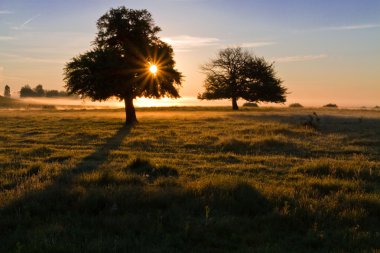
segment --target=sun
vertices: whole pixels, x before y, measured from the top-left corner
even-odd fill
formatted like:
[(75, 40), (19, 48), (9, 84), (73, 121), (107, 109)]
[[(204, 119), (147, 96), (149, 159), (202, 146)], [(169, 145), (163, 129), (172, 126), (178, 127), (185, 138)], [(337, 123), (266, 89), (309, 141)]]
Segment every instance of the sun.
[(157, 65), (152, 64), (149, 69), (149, 70), (152, 74), (156, 74), (158, 70)]

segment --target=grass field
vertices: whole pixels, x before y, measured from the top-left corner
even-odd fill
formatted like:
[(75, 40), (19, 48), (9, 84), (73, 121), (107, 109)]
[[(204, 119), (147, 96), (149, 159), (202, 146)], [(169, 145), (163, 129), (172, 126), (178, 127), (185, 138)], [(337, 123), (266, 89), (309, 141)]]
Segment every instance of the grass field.
[(124, 112), (119, 110), (67, 111), (51, 110), (29, 111), (0, 111), (0, 252), (380, 252), (380, 111), (321, 109), (254, 109), (232, 112), (225, 108), (168, 108), (164, 109), (142, 109), (138, 111), (139, 124), (133, 129), (123, 128)]

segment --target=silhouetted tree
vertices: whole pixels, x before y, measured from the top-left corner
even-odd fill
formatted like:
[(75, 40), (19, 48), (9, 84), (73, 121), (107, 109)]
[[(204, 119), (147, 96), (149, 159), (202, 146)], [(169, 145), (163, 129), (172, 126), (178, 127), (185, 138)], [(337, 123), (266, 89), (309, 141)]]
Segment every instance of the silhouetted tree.
[(44, 97), (45, 95), (45, 90), (44, 90), (42, 85), (40, 84), (38, 85), (34, 88), (35, 96), (38, 97)]
[(250, 102), (273, 102), (277, 103), (286, 101), (285, 95), (286, 89), (281, 85), (282, 81), (277, 78), (272, 64), (265, 61), (265, 59), (253, 55), (247, 51), (242, 50), (240, 47), (224, 49), (220, 51), (217, 58), (202, 66), (202, 70), (206, 73), (206, 77), (204, 86), (206, 90), (203, 94), (199, 94), (197, 98), (210, 100), (217, 99), (232, 99), (232, 106), (233, 110), (238, 110), (237, 102), (240, 97)]
[(48, 97), (59, 97), (60, 95), (58, 90), (48, 90), (45, 92), (45, 96)]
[[(132, 125), (137, 122), (133, 100), (137, 97), (159, 98), (165, 96), (179, 98), (178, 88), (181, 84), (182, 74), (175, 69), (175, 64), (172, 47), (163, 42), (156, 35), (161, 30), (154, 22), (148, 10), (136, 10), (121, 7), (110, 10), (97, 21), (98, 32), (92, 50), (76, 57), (65, 66), (64, 72), (67, 91), (71, 94), (76, 94), (96, 100), (102, 101), (112, 97), (116, 97), (125, 102), (126, 125)], [(154, 74), (149, 72), (149, 68), (153, 64), (158, 66), (158, 72)]]
[(6, 85), (5, 84), (4, 93), (4, 97), (9, 97), (7, 98), (11, 97), (11, 95), (10, 86)]
[(22, 87), (20, 91), (20, 97), (35, 97), (36, 95), (35, 91), (28, 85), (26, 85)]

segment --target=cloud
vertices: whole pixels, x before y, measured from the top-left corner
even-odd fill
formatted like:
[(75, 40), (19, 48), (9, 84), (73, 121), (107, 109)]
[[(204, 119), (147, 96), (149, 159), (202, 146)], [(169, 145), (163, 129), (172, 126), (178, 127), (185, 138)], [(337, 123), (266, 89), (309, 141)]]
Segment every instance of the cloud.
[(14, 40), (15, 38), (16, 37), (6, 36), (0, 36), (0, 41), (5, 41)]
[(319, 60), (328, 58), (328, 55), (326, 54), (321, 54), (317, 55), (309, 55), (295, 56), (291, 56), (275, 58), (271, 59), (274, 61), (280, 63), (298, 62), (311, 61)]
[(219, 44), (220, 40), (216, 38), (206, 37), (197, 37), (186, 35), (179, 35), (181, 36), (166, 37), (161, 39), (165, 42), (173, 46), (176, 51), (191, 51), (191, 49), (202, 47), (212, 46), (217, 45)]
[(8, 10), (0, 10), (0, 15), (5, 14), (13, 14), (13, 12)]
[(370, 29), (375, 28), (379, 28), (380, 26), (380, 24), (359, 24), (357, 25), (339, 26), (332, 27), (328, 27), (322, 28), (322, 30), (335, 31), (353, 30)]
[(26, 25), (33, 21), (35, 19), (41, 15), (39, 14), (35, 16), (34, 16), (31, 18), (27, 20), (19, 26), (12, 27), (12, 29), (17, 30), (21, 30), (27, 27), (26, 26)]
[(12, 54), (4, 53), (0, 53), (0, 56), (8, 58), (8, 60), (17, 62), (21, 62), (26, 63), (26, 62), (39, 63), (63, 63), (67, 60), (51, 59), (43, 58), (39, 58), (24, 56)]
[(272, 42), (269, 41), (265, 42), (252, 42), (242, 43), (240, 46), (244, 48), (255, 48), (269, 46), (277, 44), (276, 42)]
[(350, 25), (334, 26), (322, 27), (305, 30), (298, 30), (292, 31), (297, 33), (299, 32), (303, 33), (304, 32), (314, 32), (333, 31), (349, 31), (356, 30), (373, 29), (380, 28), (380, 24), (353, 24), (355, 25)]

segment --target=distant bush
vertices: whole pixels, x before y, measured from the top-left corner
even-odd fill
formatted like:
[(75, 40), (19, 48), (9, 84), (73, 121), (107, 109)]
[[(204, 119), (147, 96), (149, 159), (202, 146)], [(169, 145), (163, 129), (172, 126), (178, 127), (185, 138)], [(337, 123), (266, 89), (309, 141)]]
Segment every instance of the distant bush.
[(339, 107), (335, 104), (330, 103), (325, 105), (322, 107), (329, 108), (337, 108)]
[(293, 103), (288, 106), (291, 108), (301, 108), (304, 106), (299, 103)]
[(250, 102), (246, 102), (248, 103), (244, 103), (243, 106), (246, 107), (258, 107), (258, 104), (256, 103)]
[(375, 106), (374, 109), (380, 109), (380, 106)]

